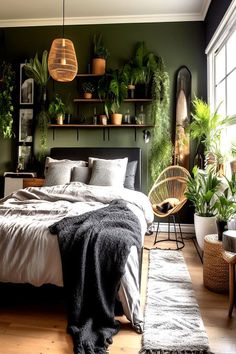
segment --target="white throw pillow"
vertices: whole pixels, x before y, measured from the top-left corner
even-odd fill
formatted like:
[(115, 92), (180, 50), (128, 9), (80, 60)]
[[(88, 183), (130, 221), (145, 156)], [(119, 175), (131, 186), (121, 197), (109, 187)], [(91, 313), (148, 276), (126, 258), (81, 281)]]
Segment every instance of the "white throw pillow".
[(123, 187), (125, 178), (126, 171), (128, 160), (128, 158), (111, 160), (95, 159), (89, 158), (89, 166), (93, 165), (92, 166), (92, 173), (91, 178), (89, 184), (93, 185), (104, 186)]
[(90, 179), (91, 173), (91, 168), (81, 166), (83, 167), (73, 167), (71, 177), (71, 182), (81, 182), (87, 184), (88, 184)]
[(55, 162), (52, 162), (48, 164), (47, 172), (45, 178), (44, 186), (48, 186), (61, 185), (67, 183), (69, 183), (71, 179), (71, 172), (74, 166), (74, 164), (66, 162), (64, 163), (61, 162), (60, 164)]
[(61, 160), (50, 158), (52, 157), (46, 157), (45, 162), (44, 172), (44, 176), (46, 177), (48, 166), (51, 163), (59, 163), (57, 164), (64, 163), (73, 163), (75, 167), (76, 166), (87, 166), (87, 162), (85, 161), (80, 160), (76, 161), (67, 159), (61, 159)]

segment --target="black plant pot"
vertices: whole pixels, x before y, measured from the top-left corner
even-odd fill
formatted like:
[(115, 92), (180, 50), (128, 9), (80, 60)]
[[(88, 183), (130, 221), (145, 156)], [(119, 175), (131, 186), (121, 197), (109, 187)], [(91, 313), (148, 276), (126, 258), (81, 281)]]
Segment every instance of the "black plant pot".
[(226, 230), (227, 230), (227, 223), (228, 222), (224, 221), (217, 220), (217, 224), (218, 236), (218, 240), (221, 241), (222, 241), (223, 232)]

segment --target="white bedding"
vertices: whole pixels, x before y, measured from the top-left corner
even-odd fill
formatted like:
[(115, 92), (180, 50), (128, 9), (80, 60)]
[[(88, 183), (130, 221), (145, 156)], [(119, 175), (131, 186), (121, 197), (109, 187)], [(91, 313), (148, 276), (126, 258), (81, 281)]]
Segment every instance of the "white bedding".
[[(123, 188), (117, 189), (110, 187), (98, 187), (75, 182), (63, 185), (50, 187), (29, 188), (22, 189), (8, 196), (0, 201), (0, 282), (23, 283), (29, 283), (36, 286), (49, 283), (59, 286), (63, 286), (61, 259), (57, 237), (49, 232), (48, 226), (66, 216), (72, 216), (103, 207), (115, 199), (122, 199), (126, 201), (128, 206), (136, 215), (140, 221), (142, 232), (142, 240), (148, 224), (152, 223), (153, 219), (152, 209), (147, 196), (139, 192)], [(131, 288), (137, 288), (139, 273), (138, 265), (139, 261), (136, 246), (132, 246), (127, 262), (124, 276), (122, 280), (119, 295), (126, 315), (134, 325), (140, 318), (139, 299), (133, 300), (134, 296), (138, 296)]]

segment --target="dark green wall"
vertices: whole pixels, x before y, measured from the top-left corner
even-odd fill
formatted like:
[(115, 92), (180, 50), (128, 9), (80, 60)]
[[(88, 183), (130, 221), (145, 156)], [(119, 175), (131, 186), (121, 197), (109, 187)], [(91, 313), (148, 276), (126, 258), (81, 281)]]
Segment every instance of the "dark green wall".
[[(102, 32), (105, 45), (109, 48), (111, 54), (107, 66), (114, 68), (121, 65), (132, 56), (135, 44), (139, 41), (145, 41), (148, 49), (163, 57), (168, 72), (170, 76), (170, 99), (171, 105), (170, 112), (171, 120), (174, 120), (175, 84), (175, 73), (180, 66), (186, 65), (192, 73), (192, 93), (202, 97), (206, 99), (206, 58), (204, 52), (205, 35), (203, 22), (185, 22), (181, 23), (164, 23), (97, 25), (67, 26), (65, 30), (66, 37), (73, 40), (77, 54), (79, 68), (79, 72), (86, 72), (90, 57), (92, 37), (94, 33)], [(61, 36), (61, 26), (47, 27), (11, 28), (1, 30), (1, 56), (13, 63), (18, 70), (18, 64), (34, 56), (37, 51), (41, 55), (44, 49), (49, 50), (53, 39)], [(150, 144), (144, 144), (142, 137), (142, 129), (138, 135), (136, 143), (134, 139), (134, 133), (133, 129), (125, 130), (111, 130), (111, 138), (109, 142), (103, 142), (101, 130), (81, 130), (80, 135), (80, 140), (76, 141), (76, 130), (68, 130), (56, 131), (55, 140), (52, 139), (52, 131), (49, 131), (49, 147), (56, 146), (140, 146), (143, 150), (143, 190), (147, 191), (147, 160)], [(0, 155), (0, 175), (6, 170), (15, 169), (15, 142), (0, 140), (0, 144), (3, 149)], [(76, 79), (72, 84), (49, 83), (49, 97), (53, 96), (51, 91), (70, 92), (76, 95)], [(36, 151), (38, 147), (38, 140), (36, 136)], [(16, 112), (18, 107), (16, 101)], [(93, 112), (91, 107), (91, 116)]]

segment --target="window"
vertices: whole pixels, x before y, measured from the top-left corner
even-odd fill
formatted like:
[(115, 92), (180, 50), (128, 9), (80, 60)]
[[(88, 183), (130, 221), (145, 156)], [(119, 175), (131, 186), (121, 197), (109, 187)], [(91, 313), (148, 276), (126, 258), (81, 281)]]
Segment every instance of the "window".
[[(235, 94), (236, 86), (236, 26), (235, 1), (233, 1), (207, 48), (206, 50), (208, 65), (208, 99), (213, 112), (219, 105), (219, 114), (225, 116), (229, 115), (232, 116), (236, 115), (236, 98)], [(222, 153), (226, 153), (230, 151), (231, 144), (236, 138), (236, 124), (226, 128), (226, 129), (222, 137), (221, 147)]]

